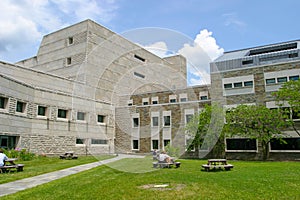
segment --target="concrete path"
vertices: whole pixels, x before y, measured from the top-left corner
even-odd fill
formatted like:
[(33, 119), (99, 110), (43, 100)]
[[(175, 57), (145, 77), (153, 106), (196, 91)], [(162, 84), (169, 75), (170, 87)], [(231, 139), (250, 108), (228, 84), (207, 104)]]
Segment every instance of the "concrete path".
[(48, 173), (40, 175), (33, 177), (23, 179), (12, 182), (6, 183), (0, 185), (0, 197), (3, 196), (15, 193), (19, 191), (34, 187), (45, 183), (74, 174), (80, 172), (87, 170), (119, 160), (123, 159), (124, 158), (142, 158), (145, 156), (132, 155), (120, 154), (114, 158), (109, 159), (92, 163), (81, 165), (61, 170)]

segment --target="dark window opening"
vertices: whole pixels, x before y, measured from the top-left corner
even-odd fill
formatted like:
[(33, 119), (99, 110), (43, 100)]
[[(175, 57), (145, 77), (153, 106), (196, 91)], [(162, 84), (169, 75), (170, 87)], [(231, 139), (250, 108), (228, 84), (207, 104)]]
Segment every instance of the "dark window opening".
[(228, 84), (224, 84), (224, 88), (227, 89), (232, 88), (232, 83), (226, 83)]
[(267, 85), (271, 84), (275, 84), (276, 83), (275, 78), (270, 78), (272, 79), (266, 79), (266, 83)]
[(108, 141), (107, 140), (99, 139), (92, 139), (91, 142), (91, 144), (108, 144)]
[(72, 61), (71, 57), (68, 57), (66, 60), (66, 64), (69, 65), (71, 65)]
[(289, 53), (289, 58), (294, 58), (298, 57), (298, 53), (291, 53), (290, 55)]
[(143, 62), (145, 62), (145, 59), (137, 55), (134, 55), (135, 58), (142, 61)]
[(294, 75), (296, 76), (289, 76), (289, 80), (292, 81), (300, 80), (299, 79), (299, 75)]
[(170, 103), (176, 103), (176, 99), (170, 99)]
[(145, 78), (145, 75), (135, 72), (134, 71), (134, 75), (140, 78)]
[(168, 145), (169, 143), (170, 145), (170, 140), (169, 139), (165, 139), (164, 142), (164, 147)]
[(286, 50), (295, 49), (297, 48), (297, 43), (289, 43), (291, 44), (286, 44), (274, 46), (263, 48), (251, 50), (250, 49), (249, 56), (261, 54), (274, 52)]
[(0, 148), (5, 149), (14, 149), (16, 148), (17, 140), (17, 136), (12, 136), (0, 135)]
[(103, 115), (98, 115), (97, 118), (97, 122), (102, 123), (104, 123), (105, 116)]
[(68, 39), (68, 43), (69, 45), (73, 44), (74, 40), (73, 41), (73, 37), (69, 37)]
[(77, 120), (85, 120), (85, 113), (83, 112), (77, 112)]
[(18, 101), (17, 100), (16, 111), (17, 112), (25, 113), (23, 112), (25, 112), (25, 108), (26, 104), (22, 102)]
[(137, 140), (133, 140), (132, 143), (133, 141), (132, 146), (133, 144), (133, 149), (139, 149), (139, 141)]
[(84, 144), (84, 139), (76, 138), (76, 144)]
[(171, 125), (171, 121), (170, 116), (164, 116), (164, 126), (170, 126)]
[(67, 118), (67, 110), (62, 109), (58, 109), (58, 113), (57, 117), (60, 118)]
[(242, 60), (242, 65), (244, 65), (253, 64), (253, 60), (244, 60), (243, 62)]
[(236, 82), (238, 83), (234, 83), (234, 88), (237, 88), (242, 87), (242, 82)]
[(138, 127), (139, 125), (139, 118), (133, 118), (133, 127)]
[(208, 96), (200, 96), (200, 100), (208, 100)]
[(186, 123), (188, 123), (192, 120), (193, 116), (192, 114), (187, 114), (186, 117)]
[(278, 79), (277, 77), (277, 82), (280, 83), (287, 82), (287, 77), (279, 77)]
[(36, 113), (40, 116), (46, 116), (46, 107), (44, 106), (38, 106), (38, 113)]
[(1, 109), (5, 109), (8, 101), (8, 99), (3, 97), (0, 97), (0, 107)]
[(246, 139), (226, 139), (226, 142), (227, 150), (257, 150), (256, 140), (254, 139), (248, 139), (244, 138)]
[(152, 149), (159, 149), (158, 146), (158, 140), (152, 140)]
[(156, 101), (152, 101), (152, 104), (158, 104), (158, 101), (154, 100)]
[(158, 126), (159, 122), (158, 124), (158, 117), (152, 117), (152, 126), (154, 127)]
[(146, 101), (142, 103), (144, 104), (142, 105), (146, 105), (150, 104)]
[(245, 87), (252, 87), (253, 85), (253, 81), (245, 81), (244, 84)]
[(284, 138), (282, 139), (286, 142), (281, 142), (280, 140), (276, 139), (272, 139), (270, 143), (271, 145), (271, 150), (300, 150), (300, 138)]

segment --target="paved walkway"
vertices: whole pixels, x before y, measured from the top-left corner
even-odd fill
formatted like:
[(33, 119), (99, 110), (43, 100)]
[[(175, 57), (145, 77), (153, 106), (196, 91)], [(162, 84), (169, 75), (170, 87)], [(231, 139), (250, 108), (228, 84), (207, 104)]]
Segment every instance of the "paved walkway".
[(142, 158), (145, 156), (132, 155), (120, 154), (114, 158), (96, 162), (77, 166), (61, 170), (48, 173), (40, 175), (33, 177), (23, 179), (3, 184), (0, 185), (0, 197), (3, 196), (15, 193), (19, 191), (34, 187), (38, 185), (40, 185), (61, 178), (80, 172), (87, 170), (119, 160), (123, 159), (124, 158)]

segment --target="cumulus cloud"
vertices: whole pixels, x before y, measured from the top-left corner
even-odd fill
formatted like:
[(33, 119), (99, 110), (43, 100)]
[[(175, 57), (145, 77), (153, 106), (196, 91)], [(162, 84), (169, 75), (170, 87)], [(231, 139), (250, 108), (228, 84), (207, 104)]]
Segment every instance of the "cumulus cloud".
[(77, 22), (89, 18), (104, 23), (109, 21), (113, 18), (118, 7), (114, 0), (35, 0), (20, 0), (16, 1), (12, 0), (1, 0), (0, 15), (0, 60), (14, 62), (35, 55), (38, 47), (43, 35)]
[(166, 43), (162, 41), (161, 41), (159, 42), (158, 42), (144, 46), (142, 47), (144, 48), (156, 55), (162, 58), (168, 56), (172, 55), (173, 54), (169, 51)]

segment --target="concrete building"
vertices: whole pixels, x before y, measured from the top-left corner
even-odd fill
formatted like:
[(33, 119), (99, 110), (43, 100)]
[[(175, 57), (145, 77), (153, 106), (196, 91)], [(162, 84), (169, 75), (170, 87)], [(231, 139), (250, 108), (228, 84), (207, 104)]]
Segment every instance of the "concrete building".
[[(240, 104), (248, 104), (265, 105), (271, 108), (276, 106), (270, 94), (278, 89), (283, 82), (299, 79), (300, 71), (299, 44), (295, 41), (235, 51), (226, 53), (211, 64), (211, 85), (187, 87), (186, 59), (181, 55), (161, 58), (90, 20), (87, 20), (44, 36), (36, 56), (13, 64), (0, 62), (0, 145), (4, 148), (25, 148), (35, 153), (54, 155), (69, 151), (74, 151), (78, 154), (123, 153), (148, 153), (154, 149), (163, 149), (166, 144), (170, 144), (180, 148), (180, 154), (187, 156), (196, 156), (192, 153), (186, 154), (186, 142), (191, 139), (185, 134), (185, 124), (208, 103), (219, 102), (225, 109)], [(248, 145), (246, 138), (227, 138), (225, 141), (226, 147), (224, 151), (229, 158), (237, 158), (260, 159), (260, 145), (255, 141)], [(289, 129), (286, 133), (293, 148), (287, 149), (277, 144), (271, 145), (272, 158), (277, 159), (285, 158), (294, 159), (300, 155), (300, 137)], [(251, 147), (238, 149), (232, 149), (233, 144), (246, 144)], [(212, 148), (205, 148), (200, 151), (206, 156)]]

